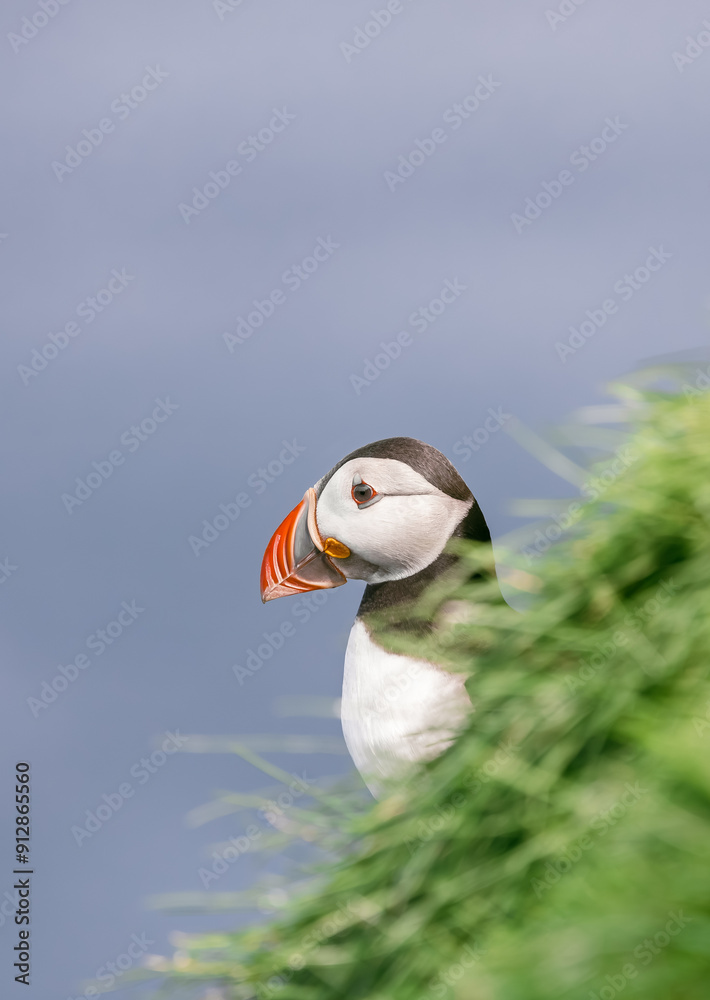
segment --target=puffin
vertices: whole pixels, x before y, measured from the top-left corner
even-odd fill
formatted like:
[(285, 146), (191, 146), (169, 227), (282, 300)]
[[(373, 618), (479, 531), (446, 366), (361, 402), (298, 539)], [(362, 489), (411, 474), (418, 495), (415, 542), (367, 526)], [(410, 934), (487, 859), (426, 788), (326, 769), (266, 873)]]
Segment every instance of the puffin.
[(475, 497), (451, 462), (437, 448), (411, 437), (393, 437), (370, 443), (348, 454), (311, 487), (275, 531), (266, 548), (261, 567), (260, 584), (262, 601), (342, 586), (349, 580), (363, 580), (366, 586), (346, 647), (340, 715), (344, 738), (352, 760), (374, 797), (381, 797), (392, 782), (422, 762), (433, 759), (451, 745), (472, 710), (463, 674), (453, 673), (427, 659), (390, 650), (386, 641), (387, 621), (415, 634), (431, 630), (434, 622), (407, 617), (406, 611), (435, 580), (451, 570), (459, 557), (446, 549), (452, 537), (491, 544), (489, 529)]

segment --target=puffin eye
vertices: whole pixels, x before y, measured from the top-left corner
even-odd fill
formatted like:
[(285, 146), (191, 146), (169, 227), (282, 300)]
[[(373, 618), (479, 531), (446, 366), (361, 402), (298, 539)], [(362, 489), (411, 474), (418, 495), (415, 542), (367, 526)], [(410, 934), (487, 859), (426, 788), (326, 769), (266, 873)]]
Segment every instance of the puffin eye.
[(366, 502), (374, 496), (375, 492), (371, 486), (363, 482), (362, 483), (352, 487), (352, 498), (358, 503)]
[(379, 499), (380, 495), (375, 491), (373, 487), (363, 481), (359, 475), (354, 475), (351, 490), (351, 494), (352, 498), (359, 507), (367, 506)]

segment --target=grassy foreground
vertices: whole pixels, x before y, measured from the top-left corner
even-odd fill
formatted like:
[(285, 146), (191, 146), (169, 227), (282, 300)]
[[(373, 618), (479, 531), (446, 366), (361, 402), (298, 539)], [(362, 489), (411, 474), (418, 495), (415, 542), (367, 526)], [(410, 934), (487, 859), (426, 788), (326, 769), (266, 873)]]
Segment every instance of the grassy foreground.
[[(710, 395), (690, 384), (681, 395), (637, 393), (641, 415), (627, 449), (621, 448), (600, 496), (568, 514), (569, 526), (541, 559), (522, 561), (511, 579), (533, 595), (525, 615), (512, 611), (486, 579), (459, 583), (427, 598), (431, 606), (454, 596), (469, 605), (468, 622), (442, 625), (428, 643), (432, 656), (470, 674), (468, 685), (475, 707), (469, 728), (448, 752), (380, 803), (356, 811), (335, 794), (289, 812), (295, 829), (340, 829), (340, 854), (321, 866), (314, 882), (292, 896), (276, 918), (250, 930), (186, 938), (166, 985), (167, 992), (222, 998), (276, 997), (280, 1000), (427, 1000), (444, 996), (461, 1000), (611, 1000), (618, 995), (649, 1000), (707, 1000), (710, 980)], [(463, 554), (470, 573), (490, 556), (469, 548)]]

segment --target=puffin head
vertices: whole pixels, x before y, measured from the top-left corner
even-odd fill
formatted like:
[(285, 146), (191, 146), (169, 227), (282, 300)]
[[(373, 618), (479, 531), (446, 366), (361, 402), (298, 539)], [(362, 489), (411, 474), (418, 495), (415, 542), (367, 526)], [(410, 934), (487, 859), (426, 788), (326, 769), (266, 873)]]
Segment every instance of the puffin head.
[[(440, 556), (452, 535), (459, 533), (489, 541), (490, 535), (471, 491), (448, 459), (434, 447), (412, 438), (396, 437), (371, 443), (347, 455), (311, 488), (273, 534), (265, 553), (261, 570), (261, 595), (264, 602), (283, 596), (342, 585), (352, 578), (375, 584), (404, 579), (422, 571)], [(460, 531), (465, 521), (472, 530)]]

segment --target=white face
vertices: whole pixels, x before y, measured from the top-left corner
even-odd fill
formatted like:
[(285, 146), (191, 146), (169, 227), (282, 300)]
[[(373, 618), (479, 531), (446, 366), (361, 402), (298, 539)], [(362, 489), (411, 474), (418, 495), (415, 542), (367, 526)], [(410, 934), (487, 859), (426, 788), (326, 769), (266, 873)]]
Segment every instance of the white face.
[[(345, 576), (374, 583), (404, 578), (418, 572), (430, 564), (441, 553), (455, 528), (472, 506), (473, 500), (458, 500), (442, 492), (406, 464), (397, 460), (365, 457), (353, 459), (343, 465), (328, 482), (317, 501), (316, 520), (322, 538), (332, 537), (348, 546), (351, 557), (334, 560)], [(382, 497), (367, 507), (359, 507), (352, 495), (353, 479), (357, 474)]]

